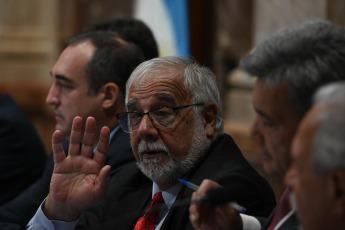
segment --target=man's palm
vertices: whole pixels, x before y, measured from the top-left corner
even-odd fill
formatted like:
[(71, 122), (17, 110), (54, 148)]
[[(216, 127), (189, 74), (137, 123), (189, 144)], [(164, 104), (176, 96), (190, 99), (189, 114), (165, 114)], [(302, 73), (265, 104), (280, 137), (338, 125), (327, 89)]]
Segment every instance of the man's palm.
[[(82, 121), (81, 117), (76, 117), (73, 122), (70, 142), (69, 155), (66, 157), (62, 147), (62, 135), (60, 131), (56, 131), (53, 135), (52, 142), (55, 163), (50, 188), (50, 192), (45, 204), (44, 211), (48, 218), (64, 220), (70, 221), (76, 219), (80, 213), (94, 204), (101, 198), (109, 182), (109, 176), (110, 166), (103, 166), (105, 161), (109, 142), (109, 129), (105, 127), (101, 131), (96, 152), (93, 155), (93, 147), (95, 139), (95, 128), (96, 126), (94, 118), (88, 118), (86, 122), (84, 135), (82, 139)], [(80, 146), (81, 138), (83, 141)]]

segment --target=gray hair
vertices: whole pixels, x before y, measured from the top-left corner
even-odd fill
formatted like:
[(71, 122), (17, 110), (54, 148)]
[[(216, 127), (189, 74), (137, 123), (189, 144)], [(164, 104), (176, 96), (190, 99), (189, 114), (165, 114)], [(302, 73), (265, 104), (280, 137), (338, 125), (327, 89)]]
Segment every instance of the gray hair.
[[(222, 134), (224, 131), (224, 126), (222, 104), (216, 82), (216, 76), (211, 70), (206, 67), (200, 66), (195, 60), (188, 58), (173, 56), (167, 56), (152, 59), (144, 62), (135, 69), (126, 83), (126, 97), (125, 102), (128, 103), (129, 90), (132, 84), (139, 81), (143, 76), (152, 75), (156, 73), (164, 74), (165, 76), (173, 78), (184, 78), (184, 85), (188, 91), (192, 96), (193, 103), (205, 102), (203, 103), (213, 102), (217, 105), (218, 109), (216, 125), (216, 130), (218, 134)], [(202, 107), (194, 107), (195, 114), (200, 114)]]
[(339, 80), (345, 80), (345, 29), (330, 22), (318, 19), (316, 20), (310, 20), (303, 23), (291, 26), (279, 31), (268, 39), (254, 48), (252, 52), (243, 59), (240, 67), (253, 76), (263, 78), (265, 83), (274, 85), (282, 83), (286, 85), (288, 92), (289, 102), (303, 115), (308, 111), (312, 104), (312, 96), (318, 87), (327, 83)]
[(330, 83), (319, 88), (315, 93), (313, 97), (313, 103), (315, 104), (320, 103), (331, 104), (335, 106), (337, 105), (341, 106), (345, 106), (345, 81), (340, 81), (336, 82)]
[(323, 104), (327, 107), (320, 116), (322, 120), (319, 130), (314, 141), (312, 155), (312, 162), (315, 172), (321, 177), (331, 170), (338, 169), (345, 171), (345, 82), (335, 82), (322, 87), (316, 92), (313, 99), (315, 104)]

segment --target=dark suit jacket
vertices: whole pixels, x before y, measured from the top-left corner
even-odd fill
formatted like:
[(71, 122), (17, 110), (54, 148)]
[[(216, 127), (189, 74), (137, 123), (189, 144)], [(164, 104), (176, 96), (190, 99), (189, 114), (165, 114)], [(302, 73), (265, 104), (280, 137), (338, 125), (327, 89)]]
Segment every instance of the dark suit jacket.
[[(49, 192), (50, 181), (54, 167), (53, 154), (51, 154), (46, 165), (45, 171), (42, 177), (33, 184), (25, 191), (12, 201), (0, 207), (0, 224), (10, 226), (11, 224), (15, 224), (19, 226), (24, 226), (33, 216), (42, 202)], [(127, 165), (135, 160), (131, 147), (129, 134), (124, 133), (120, 128), (113, 137), (110, 143), (106, 163), (111, 166), (111, 176), (113, 176)], [(67, 140), (63, 140), (64, 151), (67, 153), (69, 144)], [(21, 229), (14, 227), (10, 229)]]
[[(185, 179), (189, 180), (194, 183), (200, 184), (203, 179), (212, 179), (224, 186), (230, 186), (234, 188), (230, 196), (240, 204), (247, 208), (249, 215), (266, 216), (271, 212), (275, 205), (275, 199), (274, 194), (268, 183), (257, 173), (245, 159), (231, 137), (227, 135), (221, 135), (212, 145), (205, 159), (202, 160)], [(152, 188), (152, 182), (139, 171), (135, 164), (133, 164), (122, 171), (112, 178), (108, 189), (103, 199), (95, 207), (83, 213), (76, 229), (118, 229), (122, 230), (133, 229), (137, 220), (142, 214), (151, 198)], [(179, 206), (175, 203), (169, 212), (165, 220), (161, 229), (193, 229), (189, 221), (189, 205)], [(190, 199), (193, 192), (190, 188), (183, 187), (178, 195), (177, 200)]]
[(0, 144), (1, 148), (0, 159), (0, 183), (1, 187), (0, 192), (0, 205), (1, 205), (11, 200), (24, 190), (31, 184), (40, 177), (43, 172), (47, 156), (44, 146), (39, 136), (30, 120), (12, 99), (8, 94), (0, 94)]

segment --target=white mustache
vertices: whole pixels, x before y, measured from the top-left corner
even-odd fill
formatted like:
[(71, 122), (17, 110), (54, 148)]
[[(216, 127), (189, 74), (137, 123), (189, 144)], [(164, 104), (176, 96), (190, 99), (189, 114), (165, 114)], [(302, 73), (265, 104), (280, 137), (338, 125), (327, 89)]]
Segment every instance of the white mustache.
[(167, 152), (170, 156), (170, 153), (168, 149), (164, 143), (158, 142), (148, 142), (143, 140), (139, 143), (138, 148), (138, 152), (139, 156), (142, 156), (143, 153), (149, 151), (162, 151)]

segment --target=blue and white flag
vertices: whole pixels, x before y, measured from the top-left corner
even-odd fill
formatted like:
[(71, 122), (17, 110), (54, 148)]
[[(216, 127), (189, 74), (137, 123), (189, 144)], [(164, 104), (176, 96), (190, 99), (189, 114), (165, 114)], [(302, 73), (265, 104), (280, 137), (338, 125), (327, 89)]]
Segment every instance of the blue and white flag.
[(160, 55), (161, 56), (175, 55), (189, 57), (190, 55), (189, 21), (188, 10), (188, 0), (134, 0), (134, 17), (142, 20), (148, 25), (153, 32), (158, 44)]

